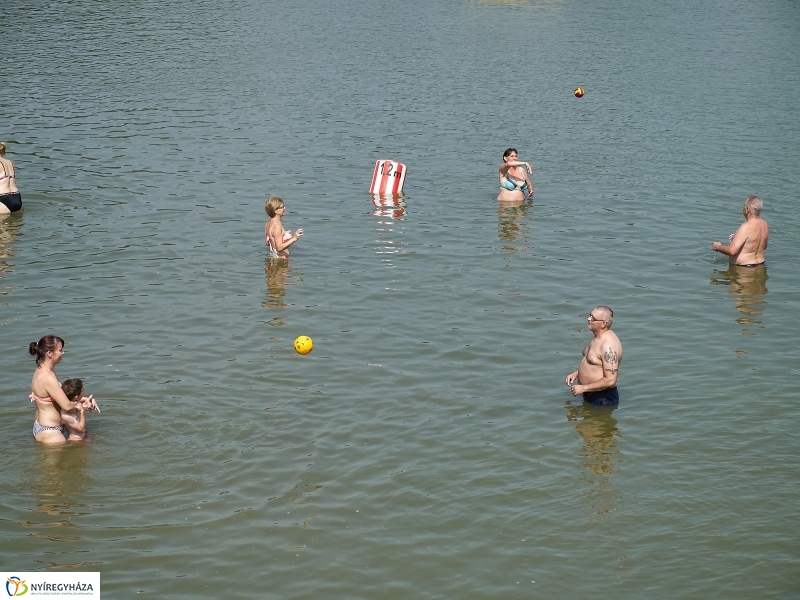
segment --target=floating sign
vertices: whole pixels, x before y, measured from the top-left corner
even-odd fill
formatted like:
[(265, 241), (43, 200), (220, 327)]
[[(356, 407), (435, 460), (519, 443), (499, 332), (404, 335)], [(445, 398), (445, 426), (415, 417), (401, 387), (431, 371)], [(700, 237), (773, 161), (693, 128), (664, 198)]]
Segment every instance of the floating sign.
[(388, 160), (378, 160), (375, 164), (370, 193), (382, 195), (401, 193), (406, 173), (406, 166), (401, 163)]

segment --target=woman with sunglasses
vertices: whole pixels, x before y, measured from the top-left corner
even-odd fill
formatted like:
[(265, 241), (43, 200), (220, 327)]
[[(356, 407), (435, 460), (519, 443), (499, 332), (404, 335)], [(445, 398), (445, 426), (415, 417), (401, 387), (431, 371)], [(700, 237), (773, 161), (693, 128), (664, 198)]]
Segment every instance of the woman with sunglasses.
[(284, 201), (278, 197), (271, 196), (267, 201), (265, 207), (266, 213), (271, 217), (265, 226), (265, 242), (269, 249), (271, 258), (288, 258), (289, 254), (288, 248), (300, 238), (303, 234), (303, 229), (298, 229), (293, 236), (291, 231), (285, 230), (280, 219), (285, 215), (286, 209)]
[(499, 168), (500, 191), (497, 200), (506, 202), (523, 201), (527, 195), (529, 197), (533, 195), (534, 191), (533, 185), (527, 175), (532, 172), (530, 164), (518, 160), (518, 153), (516, 149), (512, 148), (508, 148), (503, 155), (503, 163)]

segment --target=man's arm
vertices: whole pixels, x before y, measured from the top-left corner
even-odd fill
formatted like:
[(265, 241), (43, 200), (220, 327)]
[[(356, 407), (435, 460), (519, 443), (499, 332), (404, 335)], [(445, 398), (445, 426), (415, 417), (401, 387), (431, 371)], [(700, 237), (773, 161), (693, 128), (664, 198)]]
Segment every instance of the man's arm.
[(611, 388), (616, 385), (619, 367), (619, 359), (621, 351), (617, 343), (607, 343), (602, 354), (602, 359), (603, 377), (596, 381), (583, 385), (572, 386), (574, 394), (599, 391)]
[(572, 382), (577, 379), (578, 375), (578, 370), (576, 370), (566, 376), (566, 383), (568, 386), (572, 385)]
[(742, 224), (732, 238), (728, 246), (723, 245), (719, 242), (712, 243), (712, 250), (716, 251), (729, 256), (737, 255), (742, 249), (747, 239), (745, 228), (746, 224)]

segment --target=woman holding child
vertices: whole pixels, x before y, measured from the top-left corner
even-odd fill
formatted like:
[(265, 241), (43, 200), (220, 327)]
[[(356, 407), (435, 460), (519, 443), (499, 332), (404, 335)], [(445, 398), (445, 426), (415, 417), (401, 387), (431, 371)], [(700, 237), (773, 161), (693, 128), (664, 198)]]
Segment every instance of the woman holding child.
[(86, 410), (95, 410), (97, 406), (92, 396), (86, 397), (78, 396), (74, 401), (69, 399), (62, 388), (54, 370), (63, 358), (64, 352), (64, 340), (56, 336), (48, 335), (29, 345), (29, 353), (36, 358), (37, 367), (32, 378), (30, 400), (36, 404), (35, 422), (33, 428), (33, 436), (36, 441), (48, 444), (65, 444), (70, 436), (62, 421), (62, 411), (81, 414)]

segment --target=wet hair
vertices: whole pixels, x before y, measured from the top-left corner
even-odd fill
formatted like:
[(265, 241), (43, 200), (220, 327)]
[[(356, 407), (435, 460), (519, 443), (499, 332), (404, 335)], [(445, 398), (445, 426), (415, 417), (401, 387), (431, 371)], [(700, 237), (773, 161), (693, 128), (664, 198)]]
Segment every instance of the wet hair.
[(58, 348), (58, 344), (60, 343), (62, 348), (64, 347), (65, 343), (63, 339), (57, 336), (52, 335), (43, 336), (38, 342), (31, 342), (29, 346), (29, 355), (36, 357), (36, 364), (40, 366), (46, 357), (47, 352), (54, 351)]
[(0, 157), (5, 157), (6, 145), (4, 142), (0, 142)]
[(74, 401), (81, 398), (83, 393), (84, 387), (81, 379), (66, 379), (62, 385), (62, 390), (70, 401)]
[(513, 153), (518, 153), (517, 149), (513, 148), (509, 148), (504, 152), (503, 157), (505, 163), (506, 156), (507, 157)]
[(763, 201), (757, 196), (749, 196), (744, 203), (744, 207), (752, 214), (759, 217), (763, 208)]
[(594, 310), (600, 310), (605, 314), (605, 318), (603, 319), (607, 324), (610, 329), (613, 321), (613, 311), (610, 307), (601, 305), (594, 308)]
[(271, 218), (275, 217), (277, 210), (284, 206), (284, 201), (280, 197), (270, 196), (265, 205), (265, 211)]

